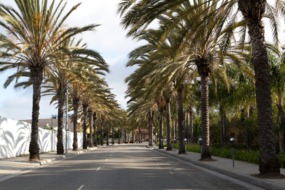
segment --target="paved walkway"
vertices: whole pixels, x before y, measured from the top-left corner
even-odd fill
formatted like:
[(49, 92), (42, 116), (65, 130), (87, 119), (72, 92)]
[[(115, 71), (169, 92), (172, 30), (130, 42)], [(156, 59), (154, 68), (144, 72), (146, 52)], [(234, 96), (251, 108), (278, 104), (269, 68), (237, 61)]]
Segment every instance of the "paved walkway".
[[(216, 161), (199, 161), (200, 157), (200, 153), (188, 152), (185, 154), (178, 154), (178, 150), (168, 151), (164, 149), (160, 149), (154, 148), (159, 152), (187, 161), (199, 166), (221, 173), (239, 180), (247, 182), (266, 189), (275, 190), (285, 190), (285, 179), (271, 179), (254, 177), (253, 175), (259, 173), (259, 165), (235, 160), (234, 163), (234, 168), (232, 159), (223, 158), (219, 157), (211, 156)], [(281, 173), (285, 176), (285, 169), (281, 169)]]

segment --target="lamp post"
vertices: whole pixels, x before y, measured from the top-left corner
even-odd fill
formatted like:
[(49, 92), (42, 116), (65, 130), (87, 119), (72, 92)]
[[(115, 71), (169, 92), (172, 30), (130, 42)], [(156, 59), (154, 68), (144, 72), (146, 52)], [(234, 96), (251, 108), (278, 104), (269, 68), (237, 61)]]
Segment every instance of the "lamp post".
[(67, 135), (68, 129), (68, 90), (66, 87), (66, 123), (65, 127), (66, 135), (66, 155), (68, 152), (68, 146), (67, 148), (68, 144), (68, 133)]
[(199, 136), (198, 143), (200, 146), (200, 151), (202, 155), (202, 147), (203, 139), (200, 137)]
[(55, 138), (55, 131), (57, 130), (54, 129), (53, 122), (54, 119), (57, 119), (57, 115), (51, 115), (51, 123), (52, 137), (52, 145), (51, 150), (54, 151), (55, 149), (55, 143), (56, 145), (55, 141), (56, 143)]
[(232, 154), (233, 168), (234, 166), (234, 150), (235, 142), (235, 138), (233, 137), (230, 138), (230, 142), (232, 145)]
[(103, 140), (104, 136), (103, 126), (101, 126), (101, 146), (103, 146), (103, 142), (104, 138)]
[(185, 150), (186, 153), (187, 151), (187, 138), (184, 138)]

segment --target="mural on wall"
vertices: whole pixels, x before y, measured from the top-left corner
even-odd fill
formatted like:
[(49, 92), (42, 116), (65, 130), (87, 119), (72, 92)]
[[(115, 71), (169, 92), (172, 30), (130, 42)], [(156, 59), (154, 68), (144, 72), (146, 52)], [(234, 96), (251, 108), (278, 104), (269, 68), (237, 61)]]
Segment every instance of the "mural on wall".
[[(10, 119), (5, 118), (0, 116), (0, 158), (9, 158), (29, 154), (29, 147), (31, 131), (31, 124), (21, 121)], [(45, 152), (56, 151), (57, 135), (57, 131), (54, 129), (45, 129), (39, 128), (39, 147), (41, 153)], [(73, 133), (71, 132), (67, 132), (67, 139), (68, 139), (67, 143), (68, 149), (72, 149), (72, 145)], [(78, 142), (79, 148), (82, 148), (82, 143), (83, 141), (81, 133), (78, 136)], [(64, 131), (64, 137), (66, 137), (66, 135)], [(64, 147), (65, 149), (66, 143), (64, 143)], [(65, 142), (66, 138), (64, 138), (64, 141)]]

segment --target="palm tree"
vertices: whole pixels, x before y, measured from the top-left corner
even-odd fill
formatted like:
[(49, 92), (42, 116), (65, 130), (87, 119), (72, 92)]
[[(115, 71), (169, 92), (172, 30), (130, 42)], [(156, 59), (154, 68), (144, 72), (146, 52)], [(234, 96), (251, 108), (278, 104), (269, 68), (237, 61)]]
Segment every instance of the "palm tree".
[[(269, 65), (264, 42), (264, 30), (261, 20), (266, 10), (268, 15), (272, 15), (272, 26), (276, 26), (276, 22), (274, 22), (276, 18), (274, 14), (279, 12), (274, 9), (278, 7), (281, 11), (284, 10), (284, 4), (279, 0), (275, 1), (277, 6), (273, 7), (267, 4), (265, 0), (250, 1), (244, 0), (227, 0), (223, 1), (213, 0), (206, 3), (203, 1), (199, 1), (190, 8), (186, 10), (190, 13), (202, 3), (202, 6), (209, 5), (220, 6), (219, 10), (215, 10), (206, 16), (208, 17), (221, 14), (221, 19), (227, 20), (226, 18), (234, 16), (239, 17), (234, 10), (236, 4), (241, 12), (247, 25), (252, 47), (252, 60), (254, 67), (255, 75), (256, 97), (258, 112), (259, 140), (260, 148), (260, 161), (259, 168), (260, 174), (275, 173), (280, 173), (280, 164), (276, 156), (273, 127), (270, 85)], [(147, 0), (141, 1), (137, 1), (122, 1), (119, 6), (118, 12), (125, 16), (122, 21), (125, 27), (132, 26), (127, 35), (135, 35), (139, 29), (143, 29), (155, 19), (159, 17), (163, 13), (175, 8), (180, 5), (184, 5), (191, 2), (187, 0), (167, 1), (166, 0), (156, 1)], [(274, 30), (274, 37), (277, 37), (277, 30)], [(188, 14), (184, 14), (181, 18), (185, 18)], [(208, 90), (204, 88), (204, 94)], [(209, 23), (208, 19), (205, 20)], [(233, 21), (236, 19), (230, 19)], [(175, 20), (173, 23), (176, 24)]]
[(81, 74), (90, 75), (95, 74), (92, 72), (98, 72), (97, 69), (102, 70), (108, 72), (108, 67), (103, 58), (95, 51), (87, 49), (85, 44), (81, 45), (81, 40), (74, 44), (74, 40), (69, 40), (60, 48), (60, 52), (57, 52), (56, 64), (51, 66), (48, 75), (47, 86), (43, 86), (49, 89), (45, 92), (50, 92), (50, 90), (55, 90), (55, 97), (52, 99), (58, 101), (58, 117), (57, 150), (57, 154), (64, 154), (63, 137), (63, 112), (65, 100), (68, 95), (68, 91), (70, 91), (69, 84), (73, 81), (78, 79), (79, 77), (76, 72), (80, 69), (80, 70), (85, 69), (85, 72), (81, 71)]
[[(259, 139), (260, 159), (259, 166), (259, 170), (261, 175), (271, 173), (276, 173), (280, 174), (280, 164), (278, 159), (276, 155), (275, 140), (274, 136), (274, 127), (272, 115), (272, 100), (271, 96), (270, 75), (270, 70), (268, 62), (268, 58), (265, 43), (264, 32), (264, 28), (262, 23), (262, 19), (267, 8), (269, 14), (274, 14), (277, 12), (274, 7), (267, 4), (266, 0), (247, 1), (245, 0), (238, 0), (234, 3), (237, 3), (239, 11), (241, 12), (248, 28), (248, 33), (250, 37), (252, 48), (252, 62), (254, 67), (255, 75), (255, 79), (256, 99), (258, 114)], [(284, 9), (284, 4), (282, 4), (282, 1), (276, 0), (276, 8)], [(226, 1), (224, 5), (227, 6), (231, 6), (232, 2)], [(277, 37), (276, 30), (275, 31), (274, 36)], [(225, 7), (222, 4), (221, 7)], [(274, 19), (270, 20), (274, 22)]]
[(92, 126), (94, 131), (93, 136), (94, 142), (95, 142), (94, 146), (97, 146), (98, 145), (97, 138), (97, 124), (96, 126), (97, 115), (95, 111), (93, 114), (93, 126)]
[[(149, 43), (134, 50), (130, 53), (130, 58), (128, 66), (139, 65), (139, 69), (127, 79), (132, 79), (129, 86), (133, 89), (133, 99), (137, 98), (137, 96), (144, 96), (145, 99), (155, 98), (158, 108), (162, 108), (166, 99), (170, 100), (170, 96), (175, 89), (177, 90), (180, 98), (178, 100), (179, 103), (177, 107), (179, 111), (178, 118), (179, 146), (179, 153), (185, 153), (184, 135), (183, 116), (183, 100), (182, 96), (185, 77), (190, 70), (189, 67), (189, 62), (185, 61), (181, 58), (181, 54), (176, 55), (173, 53), (178, 46), (175, 39), (177, 39), (177, 31), (173, 32), (164, 42), (160, 42), (160, 38), (163, 32), (163, 26), (159, 30), (148, 30), (142, 31), (136, 34), (137, 38), (148, 42)], [(171, 150), (170, 141), (170, 123), (169, 119), (170, 113), (166, 113), (167, 117), (168, 145), (168, 150)], [(162, 135), (160, 129), (160, 139)], [(145, 87), (144, 91), (140, 90)], [(162, 109), (159, 110), (162, 114)], [(163, 25), (167, 27), (167, 24)], [(162, 145), (160, 145), (161, 149)], [(157, 101), (162, 100), (164, 101)]]
[(81, 95), (80, 90), (83, 84), (81, 83), (84, 81), (76, 80), (72, 80), (71, 83), (71, 90), (69, 90), (69, 92), (72, 98), (73, 115), (72, 119), (73, 123), (73, 133), (74, 131), (73, 138), (73, 149), (74, 151), (78, 150), (78, 143), (77, 130), (78, 112), (79, 108), (80, 100)]
[(87, 101), (86, 99), (82, 101), (83, 113), (83, 149), (87, 149), (88, 146), (87, 141), (87, 120), (88, 104), (88, 99)]
[(88, 111), (89, 126), (90, 131), (89, 142), (89, 147), (94, 147), (93, 134), (93, 112), (92, 108), (89, 108)]
[(54, 62), (53, 58), (54, 54), (63, 43), (70, 38), (82, 32), (94, 29), (95, 25), (91, 25), (80, 28), (75, 27), (63, 29), (64, 27), (65, 21), (68, 17), (80, 4), (75, 5), (68, 11), (61, 11), (65, 9), (65, 5), (62, 0), (58, 4), (53, 0), (50, 5), (47, 0), (15, 0), (17, 9), (0, 4), (0, 12), (1, 18), (0, 25), (9, 33), (5, 34), (0, 34), (1, 42), (1, 57), (3, 61), (1, 63), (1, 71), (16, 68), (20, 68), (20, 71), (27, 70), (29, 71), (30, 80), (33, 86), (32, 122), (31, 139), (29, 149), (30, 155), (29, 160), (40, 160), (38, 140), (38, 132), (39, 106), (41, 95), (41, 85), (44, 77), (44, 73), (48, 65)]

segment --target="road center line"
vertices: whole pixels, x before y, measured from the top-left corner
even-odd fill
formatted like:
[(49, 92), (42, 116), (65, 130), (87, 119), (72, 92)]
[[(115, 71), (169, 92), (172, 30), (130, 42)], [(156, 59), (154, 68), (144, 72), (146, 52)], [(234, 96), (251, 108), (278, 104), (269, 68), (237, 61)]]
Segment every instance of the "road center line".
[(85, 185), (81, 185), (77, 190), (82, 190), (84, 186)]

